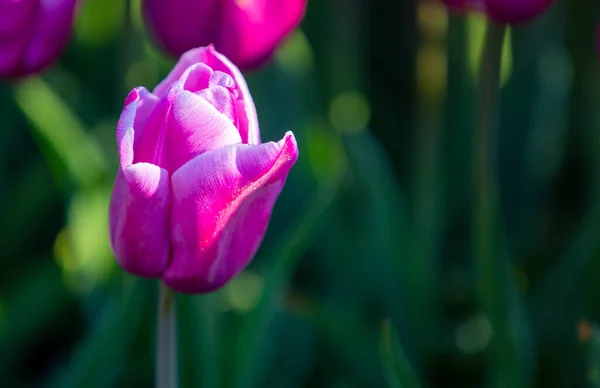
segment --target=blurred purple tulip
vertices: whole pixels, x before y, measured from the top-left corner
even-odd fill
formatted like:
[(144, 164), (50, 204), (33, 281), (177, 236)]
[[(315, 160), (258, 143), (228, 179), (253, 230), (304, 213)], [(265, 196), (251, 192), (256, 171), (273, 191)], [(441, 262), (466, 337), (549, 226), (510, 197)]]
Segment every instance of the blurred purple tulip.
[(304, 16), (306, 0), (143, 0), (142, 4), (146, 22), (152, 34), (161, 46), (172, 55), (177, 56), (195, 47), (213, 44), (217, 50), (227, 57), (242, 70), (255, 68), (266, 62), (280, 42), (296, 28)]
[(512, 24), (526, 22), (535, 18), (541, 14), (549, 7), (553, 0), (486, 0), (486, 11), (492, 20), (500, 22)]
[(77, 0), (0, 0), (0, 78), (14, 78), (29, 75), (40, 71), (55, 61), (68, 42)]
[(500, 23), (515, 24), (526, 22), (535, 18), (545, 11), (554, 0), (443, 0), (450, 8), (459, 11), (482, 11), (492, 20)]
[(255, 107), (242, 73), (227, 59), (211, 46), (191, 50), (185, 53), (168, 76), (151, 93), (141, 86), (133, 90), (126, 99), (124, 108), (117, 126), (117, 138), (121, 167), (118, 171), (110, 207), (110, 228), (112, 245), (118, 262), (125, 270), (140, 276), (162, 278), (168, 286), (183, 293), (204, 293), (217, 289), (246, 267), (256, 252), (264, 236), (273, 206), (298, 155), (298, 151), (294, 135), (289, 131), (280, 142), (261, 143)]
[(485, 0), (443, 0), (449, 8), (453, 10), (462, 12), (475, 11), (484, 11), (485, 7)]

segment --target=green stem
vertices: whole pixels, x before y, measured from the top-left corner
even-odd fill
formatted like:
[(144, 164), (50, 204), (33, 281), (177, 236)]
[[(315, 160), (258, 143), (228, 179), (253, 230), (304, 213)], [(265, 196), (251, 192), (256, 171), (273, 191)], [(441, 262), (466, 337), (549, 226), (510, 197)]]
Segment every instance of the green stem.
[(496, 370), (496, 383), (500, 386), (511, 386), (515, 381), (514, 345), (511, 334), (508, 314), (503, 295), (503, 278), (506, 268), (502, 260), (500, 240), (500, 232), (498, 228), (496, 185), (493, 164), (493, 140), (497, 116), (502, 50), (506, 29), (504, 25), (488, 23), (479, 76), (476, 127), (474, 141), (475, 152), (474, 183), (475, 217), (474, 222), (475, 244), (475, 252), (477, 260), (479, 289), (482, 304), (490, 319), (494, 335), (492, 343)]
[(479, 261), (481, 286), (480, 290), (485, 304), (489, 305), (493, 297), (494, 292), (493, 287), (496, 281), (495, 265), (492, 261), (495, 251), (494, 241), (495, 229), (494, 211), (495, 205), (495, 186), (493, 166), (493, 134), (498, 103), (500, 75), (501, 52), (505, 33), (505, 27), (492, 24), (489, 24), (487, 29), (480, 69), (477, 114), (475, 133), (475, 195), (476, 211), (475, 216), (476, 254)]
[(380, 347), (380, 356), (383, 362), (383, 372), (389, 388), (417, 388), (421, 387), (419, 379), (400, 344), (399, 338), (393, 328), (389, 319), (386, 319), (381, 326), (380, 335), (381, 340)]
[(164, 283), (160, 282), (160, 288), (158, 302), (157, 331), (156, 366), (156, 388), (173, 388), (177, 387), (177, 359), (176, 326), (175, 296), (173, 291), (167, 287)]

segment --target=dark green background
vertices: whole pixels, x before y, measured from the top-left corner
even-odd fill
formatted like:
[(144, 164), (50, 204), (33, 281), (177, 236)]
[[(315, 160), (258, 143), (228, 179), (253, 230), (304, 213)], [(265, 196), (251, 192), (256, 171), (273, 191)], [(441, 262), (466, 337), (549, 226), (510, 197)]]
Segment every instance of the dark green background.
[[(476, 65), (484, 28), (482, 18), (449, 15), (436, 3), (401, 0), (311, 0), (301, 29), (281, 47), (272, 63), (246, 76), (258, 109), (263, 140), (278, 140), (291, 128), (299, 141), (300, 156), (277, 203), (265, 241), (250, 268), (223, 289), (206, 296), (177, 296), (181, 387), (465, 387), (500, 386), (508, 379), (516, 386), (557, 387), (600, 386), (600, 336), (594, 325), (600, 318), (600, 74), (595, 43), (600, 4), (590, 0), (559, 0), (535, 23), (511, 29), (505, 55), (500, 117), (493, 146), (500, 201), (500, 254), (506, 270), (501, 273), (506, 321), (493, 322), (479, 303), (472, 236), (472, 163)], [(40, 76), (0, 85), (0, 380), (1, 386), (122, 387), (153, 385), (157, 282), (125, 275), (114, 263), (107, 240), (106, 209), (117, 162), (114, 131), (125, 94), (134, 86), (154, 87), (174, 64), (147, 41), (135, 0), (129, 25), (122, 0), (84, 0), (81, 7), (70, 46), (57, 64)], [(495, 335), (501, 329), (510, 334), (511, 351), (497, 357)]]

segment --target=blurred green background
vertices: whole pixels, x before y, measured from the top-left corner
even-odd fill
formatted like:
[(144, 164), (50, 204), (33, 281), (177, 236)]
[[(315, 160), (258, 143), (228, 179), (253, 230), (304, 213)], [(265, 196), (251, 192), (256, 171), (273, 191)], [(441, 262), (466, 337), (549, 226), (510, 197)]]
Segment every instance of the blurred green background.
[[(504, 49), (501, 108), (494, 155), (500, 197), (499, 270), (503, 315), (495, 322), (480, 304), (472, 236), (472, 147), (476, 77), (484, 30), (484, 19), (450, 14), (436, 2), (368, 0), (310, 0), (303, 26), (282, 45), (269, 65), (246, 76), (258, 109), (263, 140), (278, 140), (288, 128), (297, 135), (301, 155), (276, 206), (264, 243), (251, 266), (223, 289), (205, 296), (177, 296), (181, 387), (465, 387), (496, 386), (567, 387), (600, 386), (600, 279), (600, 75), (595, 42), (600, 3), (589, 0), (560, 0), (533, 24), (512, 29)], [(155, 86), (174, 65), (149, 42), (141, 21), (137, 0), (128, 11), (123, 0), (85, 0), (81, 5), (71, 44), (59, 62), (41, 76), (0, 85), (0, 386), (125, 387), (153, 385), (157, 282), (127, 275), (115, 265), (108, 242), (107, 205), (117, 164), (115, 126), (126, 93), (136, 85)]]

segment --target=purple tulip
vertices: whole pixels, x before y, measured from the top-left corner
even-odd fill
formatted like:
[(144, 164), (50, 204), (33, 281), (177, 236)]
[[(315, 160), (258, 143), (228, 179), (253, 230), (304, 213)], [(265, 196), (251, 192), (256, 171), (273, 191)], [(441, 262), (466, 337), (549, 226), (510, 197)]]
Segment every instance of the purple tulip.
[(15, 78), (39, 72), (52, 63), (57, 58), (68, 42), (71, 30), (75, 7), (77, 0), (0, 0), (0, 77), (7, 78)]
[(486, 0), (486, 12), (492, 20), (499, 22), (512, 24), (526, 22), (532, 20), (542, 13), (549, 7), (553, 0)]
[(192, 48), (212, 44), (242, 70), (252, 69), (264, 63), (271, 55), (280, 42), (296, 28), (302, 19), (305, 11), (306, 0), (143, 0), (142, 4), (146, 22), (151, 32), (160, 45), (172, 55), (178, 56)]
[(183, 293), (204, 293), (217, 289), (246, 267), (255, 254), (264, 236), (273, 206), (298, 155), (295, 136), (289, 131), (280, 142), (261, 143), (255, 107), (244, 78), (238, 69), (224, 56), (210, 46), (191, 50), (185, 53), (168, 76), (151, 93), (141, 86), (132, 90), (126, 99), (124, 108), (117, 126), (117, 139), (121, 167), (117, 174), (110, 207), (110, 228), (112, 245), (117, 261), (126, 270), (139, 276), (161, 278), (170, 287)]
[(485, 8), (485, 0), (443, 0), (450, 9), (461, 12), (476, 11), (483, 11)]
[(554, 0), (443, 0), (451, 9), (459, 11), (482, 11), (492, 20), (500, 23), (515, 24), (526, 22), (533, 19), (545, 11)]

